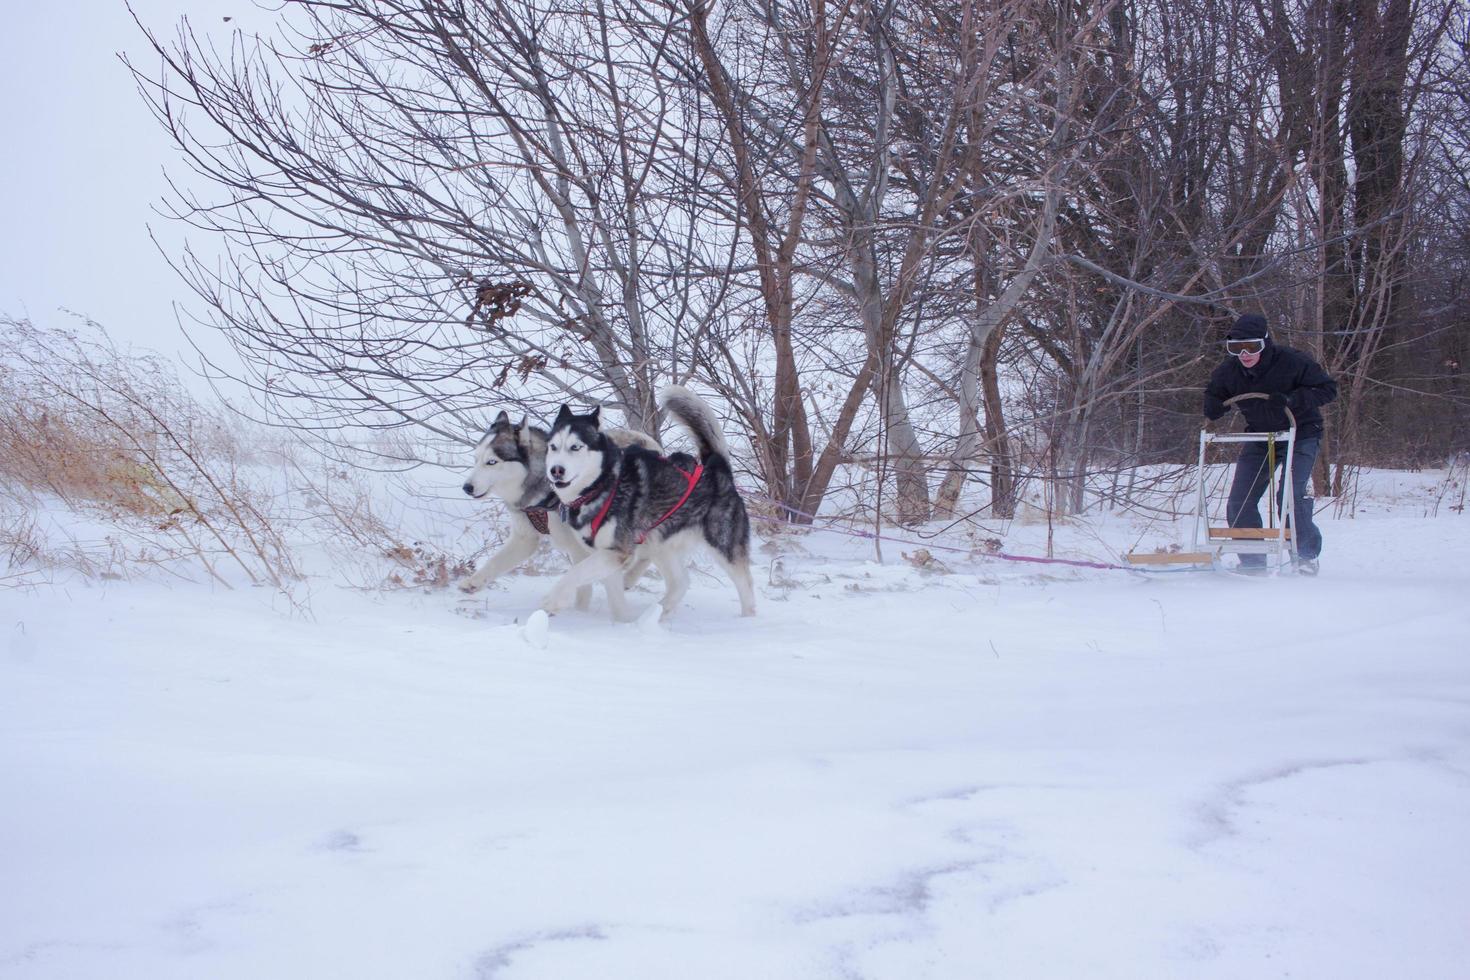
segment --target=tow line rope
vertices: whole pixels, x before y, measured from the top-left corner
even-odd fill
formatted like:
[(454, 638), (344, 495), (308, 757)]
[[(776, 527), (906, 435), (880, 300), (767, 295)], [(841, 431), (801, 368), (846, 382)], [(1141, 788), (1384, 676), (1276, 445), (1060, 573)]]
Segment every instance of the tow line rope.
[[(1024, 555), (997, 551), (980, 553), (979, 557), (1022, 563), (1053, 564), (1103, 570), (1140, 571), (1134, 567), (1114, 563)], [(976, 553), (971, 549), (900, 538), (869, 531), (840, 529), (827, 523), (817, 529), (850, 537), (904, 544), (927, 549), (954, 552), (974, 557)], [(795, 508), (765, 495), (752, 495), (776, 505), (794, 515), (817, 521), (818, 517)], [(773, 523), (787, 523), (779, 518), (754, 515), (755, 519)]]

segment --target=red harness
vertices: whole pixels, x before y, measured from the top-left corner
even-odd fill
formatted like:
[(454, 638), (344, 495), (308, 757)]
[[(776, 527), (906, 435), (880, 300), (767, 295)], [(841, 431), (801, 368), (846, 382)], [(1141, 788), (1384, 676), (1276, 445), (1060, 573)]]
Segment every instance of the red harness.
[[(686, 490), (676, 504), (645, 530), (638, 534), (635, 542), (638, 546), (645, 542), (649, 533), (674, 515), (687, 501), (702, 476), (704, 468), (702, 462), (697, 464), (692, 473), (678, 470), (687, 480)], [(602, 506), (589, 525), (588, 539), (594, 541), (611, 508), (620, 482), (620, 477), (615, 479)], [(578, 507), (587, 499), (585, 495), (564, 508), (567, 512)]]
[(620, 477), (614, 479), (614, 481), (607, 494), (606, 500), (593, 519), (590, 525), (589, 541), (595, 541), (598, 532), (609, 512), (617, 491), (620, 481)]
[(692, 473), (679, 470), (680, 473), (686, 477), (687, 483), (686, 490), (677, 503), (653, 524), (637, 536), (636, 543), (640, 545), (646, 540), (648, 534), (675, 514), (689, 498), (703, 473), (703, 463), (699, 462)]

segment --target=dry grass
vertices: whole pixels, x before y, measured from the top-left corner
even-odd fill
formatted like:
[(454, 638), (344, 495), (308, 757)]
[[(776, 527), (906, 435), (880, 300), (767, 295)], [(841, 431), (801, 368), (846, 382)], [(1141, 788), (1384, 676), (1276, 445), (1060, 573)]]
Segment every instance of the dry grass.
[[(273, 496), (248, 476), (230, 418), (193, 398), (162, 359), (119, 351), (97, 325), (85, 321), (73, 330), (41, 329), (26, 320), (0, 318), (0, 495), (6, 501), (0, 527), (0, 555), (8, 549), (9, 569), (68, 567), (90, 574), (128, 574), (141, 566), (160, 567), (180, 575), (181, 566), (197, 565), (222, 584), (230, 586), (229, 565), (254, 584), (269, 584), (287, 593), (298, 577), (294, 561), (272, 515)], [(47, 496), (57, 498), (73, 511), (105, 522), (118, 533), (90, 547), (74, 542), (59, 548), (25, 516), (36, 512)]]
[[(306, 464), (291, 457), (283, 457), (290, 469), (293, 492), (308, 513), (302, 528), (327, 549), (336, 572), (356, 588), (365, 590), (444, 589), (474, 571), (474, 561), (469, 557), (446, 553), (423, 541), (412, 540), (403, 532), (401, 517), (380, 512), (374, 504), (382, 495), (373, 493), (361, 469), (342, 460), (313, 455)], [(371, 455), (381, 459), (380, 446)]]

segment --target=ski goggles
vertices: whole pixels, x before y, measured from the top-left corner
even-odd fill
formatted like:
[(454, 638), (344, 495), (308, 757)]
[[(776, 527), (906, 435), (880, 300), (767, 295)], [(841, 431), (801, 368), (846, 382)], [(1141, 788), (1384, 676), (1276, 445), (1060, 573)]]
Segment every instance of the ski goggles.
[(1235, 356), (1239, 356), (1243, 354), (1251, 354), (1256, 355), (1261, 354), (1264, 350), (1266, 342), (1264, 338), (1257, 339), (1227, 340), (1225, 344), (1228, 353)]

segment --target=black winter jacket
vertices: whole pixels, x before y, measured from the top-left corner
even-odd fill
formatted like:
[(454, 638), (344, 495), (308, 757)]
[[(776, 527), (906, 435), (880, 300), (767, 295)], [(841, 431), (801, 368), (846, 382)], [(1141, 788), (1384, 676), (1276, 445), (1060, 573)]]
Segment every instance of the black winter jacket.
[[(1244, 368), (1237, 357), (1231, 356), (1214, 370), (1205, 389), (1203, 412), (1212, 421), (1228, 412), (1224, 400), (1247, 392), (1278, 393), (1285, 396), (1297, 420), (1297, 439), (1320, 436), (1323, 430), (1323, 418), (1319, 409), (1337, 396), (1337, 385), (1310, 356), (1291, 348), (1277, 345), (1268, 339), (1260, 361), (1250, 371)], [(1285, 410), (1265, 399), (1250, 399), (1235, 405), (1245, 417), (1247, 432), (1268, 432), (1285, 430), (1289, 425)]]

